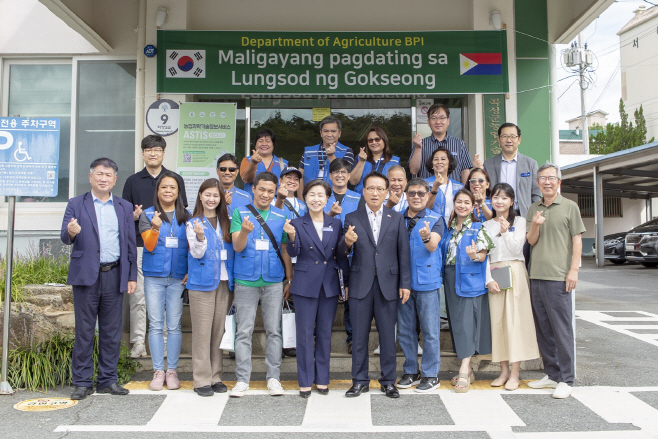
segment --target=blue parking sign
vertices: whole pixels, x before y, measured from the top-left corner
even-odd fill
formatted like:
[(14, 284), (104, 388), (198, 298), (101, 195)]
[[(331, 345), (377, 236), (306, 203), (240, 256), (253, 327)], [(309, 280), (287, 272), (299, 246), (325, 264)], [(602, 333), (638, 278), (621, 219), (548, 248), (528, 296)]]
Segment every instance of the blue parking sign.
[(31, 118), (1, 117), (0, 122), (0, 195), (13, 196), (30, 196), (53, 197), (57, 195), (58, 189), (60, 122), (59, 118)]

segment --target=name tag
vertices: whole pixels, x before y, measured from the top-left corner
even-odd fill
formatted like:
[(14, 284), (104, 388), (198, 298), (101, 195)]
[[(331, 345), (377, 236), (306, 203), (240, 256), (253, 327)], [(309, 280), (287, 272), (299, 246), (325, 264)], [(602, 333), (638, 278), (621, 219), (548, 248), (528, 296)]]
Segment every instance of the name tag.
[(515, 228), (514, 227), (510, 227), (508, 230), (511, 232), (515, 231)]
[(256, 239), (255, 242), (255, 249), (260, 251), (261, 250), (268, 251), (269, 249), (269, 239)]
[(178, 239), (177, 237), (173, 237), (169, 236), (167, 237), (166, 238), (166, 248), (178, 248)]
[(220, 249), (220, 260), (222, 261), (226, 261), (228, 258), (228, 254), (226, 249), (222, 249), (221, 251)]
[(525, 172), (527, 173), (521, 173), (521, 177), (530, 177), (531, 175), (531, 173), (529, 172)]
[(333, 227), (331, 226), (327, 227), (323, 227), (323, 232), (333, 232)]
[(324, 169), (320, 169), (318, 173), (318, 177), (319, 179), (323, 179), (324, 177)]

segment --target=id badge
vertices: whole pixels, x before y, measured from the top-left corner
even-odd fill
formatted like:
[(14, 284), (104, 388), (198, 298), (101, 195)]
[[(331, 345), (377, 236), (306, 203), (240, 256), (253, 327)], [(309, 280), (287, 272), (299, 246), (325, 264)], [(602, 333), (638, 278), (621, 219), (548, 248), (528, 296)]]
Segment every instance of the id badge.
[(255, 249), (257, 250), (261, 250), (268, 251), (269, 249), (269, 239), (256, 239), (255, 242)]
[(178, 248), (178, 237), (173, 237), (170, 236), (166, 237), (166, 248)]
[(324, 169), (320, 169), (318, 173), (318, 177), (316, 178), (320, 179), (323, 179), (324, 177), (324, 171), (325, 173)]
[(331, 226), (327, 226), (329, 227), (323, 227), (323, 232), (333, 232), (333, 227)]
[(227, 250), (225, 249), (221, 249), (220, 252), (220, 260), (222, 261), (226, 261), (228, 258)]

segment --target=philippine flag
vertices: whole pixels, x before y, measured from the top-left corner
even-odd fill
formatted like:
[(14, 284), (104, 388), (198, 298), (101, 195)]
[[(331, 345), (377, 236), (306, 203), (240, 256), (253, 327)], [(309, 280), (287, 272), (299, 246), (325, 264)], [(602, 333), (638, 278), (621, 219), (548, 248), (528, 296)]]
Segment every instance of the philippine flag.
[(166, 78), (205, 78), (205, 50), (166, 50)]
[(460, 75), (502, 75), (502, 57), (501, 53), (460, 53)]

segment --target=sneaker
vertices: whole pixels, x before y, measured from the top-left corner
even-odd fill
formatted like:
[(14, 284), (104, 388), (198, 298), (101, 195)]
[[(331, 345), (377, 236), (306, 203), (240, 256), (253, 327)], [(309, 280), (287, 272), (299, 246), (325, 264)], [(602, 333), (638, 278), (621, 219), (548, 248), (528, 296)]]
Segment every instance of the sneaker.
[(373, 351), (373, 355), (380, 355), (380, 346), (379, 346)]
[(558, 399), (563, 399), (567, 398), (571, 395), (573, 387), (564, 382), (559, 382), (561, 383), (558, 383), (553, 394), (552, 395), (553, 398)]
[(227, 391), (227, 387), (224, 383), (220, 382), (217, 382), (211, 386), (214, 392), (217, 393), (226, 393)]
[(284, 394), (284, 390), (279, 380), (275, 378), (269, 378), (267, 386), (271, 396), (280, 396)]
[(165, 380), (165, 372), (162, 370), (155, 370), (154, 373), (152, 381), (150, 383), (150, 387), (149, 385), (150, 390), (155, 391), (159, 391), (163, 389), (163, 387)]
[(440, 322), (441, 320), (440, 329), (443, 330), (448, 330), (450, 329), (449, 325), (449, 321), (445, 318), (441, 317)]
[(166, 373), (166, 381), (167, 389), (170, 390), (176, 390), (180, 388), (180, 383), (179, 378), (178, 378), (176, 369), (168, 369)]
[(423, 353), (423, 350), (421, 346), (420, 345), (419, 343), (418, 345), (418, 354), (420, 357)]
[(440, 382), (438, 377), (423, 377), (421, 380), (419, 385), (415, 388), (415, 392), (421, 393), (425, 393), (430, 392), (440, 387)]
[(135, 343), (132, 348), (130, 352), (130, 356), (135, 359), (138, 358), (147, 356), (147, 354), (146, 349), (144, 343)]
[(419, 373), (416, 374), (404, 374), (400, 379), (397, 384), (397, 387), (400, 388), (404, 389), (420, 384), (421, 374)]
[(214, 391), (212, 390), (211, 386), (205, 386), (201, 387), (192, 389), (200, 396), (203, 397), (210, 397), (214, 395)]
[(244, 382), (238, 381), (234, 387), (231, 391), (229, 396), (232, 397), (242, 397), (246, 394), (244, 393), (249, 390), (249, 384)]
[(528, 386), (531, 388), (535, 389), (552, 388), (556, 388), (558, 384), (558, 383), (552, 380), (547, 376), (549, 375), (545, 375), (542, 379), (535, 381), (528, 382)]

